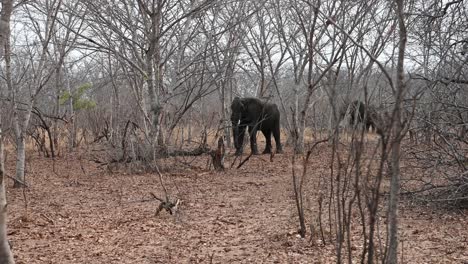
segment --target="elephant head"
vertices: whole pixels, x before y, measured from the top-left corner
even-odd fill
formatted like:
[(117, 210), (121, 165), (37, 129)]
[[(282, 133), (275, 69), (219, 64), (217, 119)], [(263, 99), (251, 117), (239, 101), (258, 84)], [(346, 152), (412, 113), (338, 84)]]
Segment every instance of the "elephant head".
[(245, 107), (243, 102), (241, 101), (243, 100), (238, 97), (235, 97), (231, 105), (231, 121), (233, 125), (233, 127), (238, 125), (240, 122), (241, 116), (243, 111), (244, 112), (245, 111)]

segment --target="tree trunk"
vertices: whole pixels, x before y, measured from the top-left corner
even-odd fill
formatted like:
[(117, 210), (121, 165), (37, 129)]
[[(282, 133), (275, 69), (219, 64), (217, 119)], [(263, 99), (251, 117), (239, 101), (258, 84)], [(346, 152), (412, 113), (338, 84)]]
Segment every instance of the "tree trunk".
[(301, 123), (299, 116), (300, 103), (299, 100), (300, 96), (299, 95), (300, 85), (297, 81), (295, 84), (294, 94), (295, 96), (292, 123), (293, 131), (291, 131), (291, 137), (293, 142), (294, 150), (295, 153), (303, 153), (304, 149), (304, 130)]
[[(55, 93), (56, 91), (55, 98), (55, 104), (53, 112), (55, 117), (59, 117), (60, 115), (60, 97), (62, 92), (61, 87), (62, 89), (62, 79), (61, 66), (58, 66), (56, 70), (56, 87)], [(52, 125), (52, 138), (48, 139), (51, 141), (51, 148), (55, 147), (57, 154), (58, 155), (59, 155), (59, 151), (58, 146), (59, 136), (58, 119), (54, 119)], [(53, 159), (54, 157), (54, 153), (51, 149), (52, 157)]]
[[(25, 136), (26, 132), (28, 126), (32, 111), (32, 106), (33, 102), (29, 102), (26, 109), (19, 109), (19, 106), (14, 99), (13, 122), (16, 141), (17, 146), (16, 165), (16, 172), (15, 177), (14, 188), (24, 187), (26, 185), (25, 176), (25, 161), (26, 155), (25, 151), (26, 145), (26, 140)], [(20, 116), (21, 111), (23, 115)]]
[(22, 128), (20, 128), (18, 122), (19, 122), (16, 117), (14, 120), (15, 124), (15, 133), (17, 149), (16, 158), (16, 172), (15, 177), (14, 188), (17, 188), (24, 187), (25, 183), (25, 136)]
[(397, 75), (395, 101), (395, 106), (393, 114), (392, 138), (391, 171), (391, 177), (388, 220), (389, 224), (388, 239), (388, 254), (386, 257), (386, 263), (394, 264), (398, 262), (398, 204), (400, 192), (400, 152), (403, 127), (401, 120), (401, 107), (406, 90), (406, 86), (404, 80), (404, 59), (407, 37), (406, 26), (404, 20), (404, 15), (403, 11), (404, 5), (404, 0), (396, 0), (396, 10), (399, 27), (399, 47), (398, 52)]
[(222, 124), (224, 131), (224, 136), (227, 140), (227, 146), (231, 148), (231, 137), (230, 128), (231, 126), (229, 116), (229, 111), (226, 94), (226, 88), (224, 84), (221, 90), (221, 100), (222, 114), (222, 118), (223, 122)]
[(120, 110), (120, 101), (119, 90), (117, 85), (115, 81), (116, 78), (113, 75), (112, 63), (110, 59), (109, 60), (109, 70), (112, 75), (111, 76), (113, 90), (113, 94), (111, 97), (112, 112), (111, 112), (109, 128), (110, 129), (109, 134), (110, 139), (109, 139), (114, 145), (118, 144), (121, 140), (122, 139), (118, 138), (120, 127), (118, 118)]
[(4, 151), (3, 146), (3, 136), (1, 128), (1, 121), (0, 123), (0, 263), (7, 264), (14, 263), (13, 255), (10, 248), (7, 237), (6, 223), (7, 221), (7, 205), (4, 181), (4, 162), (3, 155)]
[(187, 137), (187, 141), (189, 144), (192, 140), (192, 124), (193, 120), (192, 119), (193, 117), (192, 110), (189, 110), (189, 119), (187, 123), (188, 128), (187, 129), (187, 133), (188, 133)]
[[(1, 21), (0, 38), (0, 42), (1, 46), (5, 45), (5, 49), (0, 49), (2, 53), (5, 50), (6, 77), (6, 81), (12, 100), (13, 123), (16, 141), (17, 143), (17, 151), (16, 174), (14, 185), (15, 189), (24, 186), (25, 180), (24, 173), (25, 161), (25, 145), (24, 130), (22, 127), (23, 122), (20, 121), (18, 106), (16, 99), (16, 94), (13, 85), (11, 75), (11, 61), (10, 57), (11, 53), (10, 41), (9, 39), (10, 31), (9, 26), (10, 16), (5, 20), (5, 12), (9, 12), (6, 10), (8, 3), (3, 2), (5, 6), (2, 10)], [(26, 119), (27, 115), (23, 117)]]
[(160, 66), (160, 45), (159, 41), (160, 35), (160, 25), (162, 4), (158, 4), (156, 8), (150, 16), (151, 18), (151, 24), (149, 29), (149, 47), (146, 56), (146, 61), (147, 85), (150, 103), (150, 107), (153, 115), (153, 125), (150, 130), (150, 137), (152, 141), (151, 143), (153, 147), (153, 160), (156, 156), (156, 151), (158, 144), (163, 144), (162, 139), (163, 138), (161, 126), (163, 110), (160, 100), (159, 87), (161, 81)]
[(66, 76), (67, 80), (66, 79), (67, 92), (69, 93), (70, 97), (68, 101), (68, 110), (70, 114), (69, 127), (69, 132), (68, 151), (71, 152), (75, 146), (76, 140), (76, 135), (75, 124), (74, 119), (75, 121), (75, 116), (73, 105), (73, 98), (71, 88), (70, 80), (70, 76), (68, 71), (65, 72)]
[[(0, 113), (0, 263), (5, 264), (14, 264), (13, 254), (12, 254), (7, 238), (7, 226), (6, 228), (7, 220), (7, 206), (5, 189), (4, 182), (4, 164), (3, 155), (4, 151), (3, 146), (3, 137), (1, 117), (1, 111)], [(0, 15), (0, 48), (0, 58), (4, 56), (9, 58), (10, 54), (8, 45), (10, 36), (10, 20), (13, 8), (13, 0), (2, 0), (2, 9)], [(6, 54), (2, 53), (6, 50)], [(3, 49), (4, 45), (7, 48)]]

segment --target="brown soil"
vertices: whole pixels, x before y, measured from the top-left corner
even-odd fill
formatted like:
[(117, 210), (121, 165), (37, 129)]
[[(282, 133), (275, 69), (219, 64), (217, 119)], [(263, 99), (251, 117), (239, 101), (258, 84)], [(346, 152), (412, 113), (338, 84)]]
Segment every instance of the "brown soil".
[[(29, 187), (24, 191), (11, 188), (12, 182), (8, 181), (8, 219), (9, 236), (17, 263), (331, 263), (335, 262), (334, 246), (328, 243), (324, 246), (308, 237), (302, 239), (297, 235), (298, 223), (292, 188), (291, 171), (291, 154), (276, 155), (272, 163), (268, 155), (254, 156), (239, 169), (229, 169), (223, 173), (206, 169), (208, 156), (184, 159), (185, 163), (192, 162), (189, 168), (179, 160), (169, 159), (162, 166), (165, 183), (171, 199), (180, 198), (179, 210), (174, 216), (164, 211), (155, 216), (159, 202), (151, 197), (151, 192), (162, 198), (164, 194), (157, 174), (143, 173), (124, 173), (124, 169), (111, 173), (77, 154), (59, 158), (55, 161), (39, 157), (35, 154), (28, 159), (27, 174)], [(403, 263), (468, 263), (468, 212), (443, 212), (402, 202), (400, 210)], [(328, 174), (328, 166), (324, 158), (330, 150), (325, 146), (313, 154), (309, 170), (312, 183), (320, 175)], [(11, 176), (14, 164), (10, 160), (7, 164)], [(233, 159), (230, 155), (225, 162), (229, 166)], [(313, 195), (315, 190), (307, 190)], [(360, 250), (358, 246), (352, 250)]]

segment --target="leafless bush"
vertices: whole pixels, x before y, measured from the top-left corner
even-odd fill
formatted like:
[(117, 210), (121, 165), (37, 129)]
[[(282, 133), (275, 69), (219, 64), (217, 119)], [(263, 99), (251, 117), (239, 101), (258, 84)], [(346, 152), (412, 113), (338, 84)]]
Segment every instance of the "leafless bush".
[(467, 183), (468, 161), (468, 144), (454, 136), (450, 138), (445, 134), (433, 129), (434, 133), (429, 143), (414, 145), (409, 143), (404, 149), (406, 164), (403, 170), (404, 180), (403, 188), (406, 195), (420, 201), (435, 203), (443, 207), (464, 208), (468, 208), (468, 187)]

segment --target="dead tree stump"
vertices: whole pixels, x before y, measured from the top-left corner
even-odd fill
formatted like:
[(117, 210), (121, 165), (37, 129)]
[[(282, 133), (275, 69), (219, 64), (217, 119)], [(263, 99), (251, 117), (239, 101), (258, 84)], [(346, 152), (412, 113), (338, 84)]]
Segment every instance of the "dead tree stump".
[(215, 170), (219, 171), (223, 171), (225, 169), (224, 164), (225, 149), (224, 142), (224, 138), (222, 135), (218, 140), (218, 145), (216, 150), (212, 151), (211, 152), (212, 162)]

